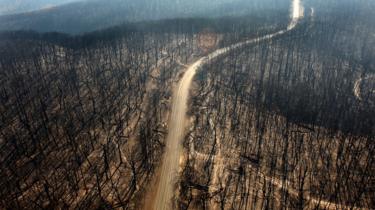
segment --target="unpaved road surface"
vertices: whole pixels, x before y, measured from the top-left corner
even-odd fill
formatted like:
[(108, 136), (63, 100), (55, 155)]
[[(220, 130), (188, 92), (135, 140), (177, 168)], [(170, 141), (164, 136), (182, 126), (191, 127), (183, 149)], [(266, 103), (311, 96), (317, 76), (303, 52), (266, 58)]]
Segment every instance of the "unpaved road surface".
[(178, 88), (174, 96), (172, 107), (172, 111), (170, 119), (169, 127), (169, 131), (166, 142), (166, 149), (162, 165), (159, 184), (155, 201), (154, 205), (154, 209), (159, 210), (163, 210), (172, 209), (172, 199), (174, 195), (174, 187), (178, 176), (179, 162), (182, 151), (182, 147), (181, 142), (183, 138), (185, 127), (185, 116), (187, 109), (187, 103), (189, 92), (190, 85), (197, 69), (202, 64), (203, 60), (202, 58), (190, 66), (179, 83)]
[(250, 44), (270, 39), (274, 37), (285, 33), (290, 30), (294, 29), (297, 24), (299, 19), (303, 16), (303, 11), (300, 0), (293, 0), (291, 12), (291, 22), (287, 29), (279, 31), (275, 33), (242, 42), (217, 50), (210, 54), (201, 58), (188, 67), (178, 86), (177, 92), (175, 91), (172, 104), (172, 111), (169, 124), (169, 130), (166, 142), (166, 150), (164, 154), (163, 159), (159, 183), (155, 200), (153, 205), (155, 210), (167, 210), (172, 209), (174, 193), (175, 191), (174, 187), (178, 180), (179, 163), (182, 152), (182, 142), (185, 132), (186, 113), (190, 87), (194, 76), (197, 70), (210, 59), (213, 59), (217, 57), (240, 47)]

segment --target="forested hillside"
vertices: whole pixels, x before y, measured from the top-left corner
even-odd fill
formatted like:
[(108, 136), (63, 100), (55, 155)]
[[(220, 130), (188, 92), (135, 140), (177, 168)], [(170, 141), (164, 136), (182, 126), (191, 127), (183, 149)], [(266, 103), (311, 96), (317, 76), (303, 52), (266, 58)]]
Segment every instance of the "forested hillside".
[[(245, 209), (320, 209), (324, 210), (375, 209), (375, 21), (375, 3), (371, 0), (190, 0), (89, 0), (70, 3), (43, 10), (0, 16), (0, 209)], [(11, 5), (20, 10), (30, 10), (26, 0)], [(37, 0), (31, 7), (36, 8), (53, 1)]]
[(198, 0), (187, 1), (167, 0), (110, 0), (106, 1), (98, 0), (88, 0), (64, 5), (46, 10), (36, 11), (32, 13), (28, 13), (13, 15), (0, 16), (0, 30), (35, 30), (41, 32), (48, 32), (55, 31), (76, 34), (100, 29), (128, 22), (136, 22), (148, 20), (156, 20), (169, 18), (208, 17), (236, 16), (250, 14), (254, 15), (287, 10), (289, 6), (289, 0), (256, 0), (254, 1), (240, 0), (231, 1), (227, 0), (216, 0), (212, 1)]

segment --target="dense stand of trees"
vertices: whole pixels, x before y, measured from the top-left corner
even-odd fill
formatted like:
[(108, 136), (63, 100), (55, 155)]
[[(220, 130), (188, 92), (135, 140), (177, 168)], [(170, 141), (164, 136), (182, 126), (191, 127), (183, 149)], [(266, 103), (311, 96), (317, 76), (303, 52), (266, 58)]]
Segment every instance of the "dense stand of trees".
[[(334, 18), (338, 14), (333, 14), (322, 19), (310, 17), (306, 13), (306, 18), (296, 29), (282, 36), (234, 51), (223, 57), (211, 61), (201, 69), (196, 77), (196, 85), (190, 105), (190, 114), (193, 124), (185, 140), (186, 156), (180, 186), (180, 208), (185, 209), (204, 209), (208, 208), (225, 209), (325, 209), (375, 208), (375, 117), (374, 84), (373, 47), (369, 46), (375, 39), (371, 34), (375, 32), (374, 24), (367, 24), (363, 16), (349, 16), (343, 20)], [(358, 98), (355, 94), (355, 85), (359, 78), (367, 78), (366, 82), (362, 82), (359, 92), (364, 97)]]
[[(11, 42), (13, 46), (0, 48), (1, 56), (11, 56), (13, 57), (19, 53), (19, 48), (23, 49), (26, 41), (42, 41), (72, 49), (78, 49), (91, 47), (103, 42), (110, 43), (120, 39), (125, 36), (130, 36), (136, 34), (158, 34), (162, 33), (194, 35), (208, 29), (212, 32), (222, 34), (229, 40), (236, 41), (241, 37), (256, 36), (258, 32), (257, 28), (263, 27), (266, 30), (271, 28), (274, 30), (271, 26), (279, 26), (288, 22), (288, 11), (275, 11), (272, 14), (265, 16), (261, 14), (254, 14), (236, 17), (202, 18), (183, 18), (169, 19), (157, 21), (148, 21), (133, 23), (127, 23), (117, 26), (110, 27), (105, 29), (74, 36), (68, 34), (56, 32), (40, 33), (33, 31), (10, 31), (0, 32), (1, 45), (7, 41)], [(25, 53), (30, 53), (30, 49), (27, 49)], [(229, 43), (223, 42), (222, 45), (228, 45)], [(14, 46), (17, 42), (18, 46)]]
[(1, 57), (0, 62), (1, 85), (0, 110), (1, 177), (0, 204), (1, 208), (78, 208), (89, 209), (101, 207), (107, 208), (119, 206), (130, 207), (135, 204), (134, 196), (140, 191), (151, 176), (162, 152), (164, 137), (166, 132), (165, 115), (169, 108), (170, 90), (172, 79), (176, 77), (178, 66), (175, 61), (182, 59), (187, 60), (196, 48), (192, 45), (194, 37), (186, 34), (155, 34), (135, 33), (113, 42), (97, 43), (95, 47), (76, 49), (70, 49), (40, 41), (23, 42), (14, 47), (19, 47), (13, 55)]

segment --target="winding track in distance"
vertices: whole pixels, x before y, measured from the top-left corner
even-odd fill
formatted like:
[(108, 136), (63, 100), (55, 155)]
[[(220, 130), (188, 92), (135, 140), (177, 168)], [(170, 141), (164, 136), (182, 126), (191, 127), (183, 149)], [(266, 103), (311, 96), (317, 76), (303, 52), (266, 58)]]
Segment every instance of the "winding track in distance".
[[(360, 78), (355, 81), (353, 89), (354, 96), (360, 101), (362, 101), (363, 100), (362, 95), (361, 85), (364, 80), (373, 79), (375, 79), (375, 74), (371, 74), (366, 76), (361, 76)], [(375, 94), (375, 89), (373, 89), (369, 91), (372, 93)]]
[(178, 179), (179, 163), (182, 152), (182, 142), (185, 132), (185, 127), (187, 107), (187, 103), (189, 96), (189, 92), (192, 81), (197, 70), (208, 61), (233, 50), (246, 45), (270, 39), (283, 34), (295, 28), (300, 18), (303, 17), (303, 10), (301, 4), (301, 0), (293, 0), (291, 8), (291, 21), (287, 29), (283, 30), (267, 35), (235, 44), (215, 51), (208, 55), (201, 58), (189, 66), (178, 85), (178, 88), (173, 97), (172, 108), (169, 125), (169, 130), (166, 141), (166, 149), (164, 155), (160, 174), (160, 178), (153, 206), (155, 210), (167, 210), (172, 209), (174, 193), (175, 191), (174, 186)]

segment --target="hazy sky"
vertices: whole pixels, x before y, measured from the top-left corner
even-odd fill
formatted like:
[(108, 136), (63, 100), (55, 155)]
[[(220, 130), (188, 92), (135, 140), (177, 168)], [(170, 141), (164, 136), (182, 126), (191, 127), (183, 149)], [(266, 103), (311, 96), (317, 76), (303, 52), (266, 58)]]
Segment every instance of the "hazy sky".
[(78, 0), (0, 0), (0, 15), (18, 13), (41, 9), (63, 4), (76, 1), (80, 1)]

